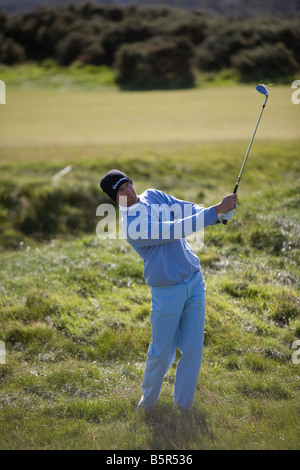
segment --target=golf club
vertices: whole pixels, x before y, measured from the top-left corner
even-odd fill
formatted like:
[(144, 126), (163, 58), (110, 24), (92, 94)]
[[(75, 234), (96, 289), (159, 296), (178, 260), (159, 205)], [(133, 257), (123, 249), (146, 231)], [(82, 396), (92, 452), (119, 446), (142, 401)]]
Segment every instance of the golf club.
[[(233, 193), (237, 193), (237, 191), (240, 181), (243, 170), (248, 156), (255, 136), (259, 123), (269, 95), (267, 88), (264, 85), (260, 84), (255, 87), (257, 91), (265, 96), (265, 99), (254, 131), (248, 148), (241, 168)], [(227, 225), (227, 220), (223, 219), (222, 223)]]

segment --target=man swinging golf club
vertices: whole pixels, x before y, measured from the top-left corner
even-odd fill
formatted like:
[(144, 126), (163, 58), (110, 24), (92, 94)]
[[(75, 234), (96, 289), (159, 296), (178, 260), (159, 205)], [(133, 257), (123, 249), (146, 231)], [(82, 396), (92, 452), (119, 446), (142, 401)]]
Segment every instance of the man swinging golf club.
[(151, 310), (152, 341), (149, 347), (142, 387), (143, 395), (137, 407), (151, 410), (154, 406), (159, 396), (164, 377), (175, 358), (176, 349), (180, 349), (181, 355), (177, 365), (174, 389), (174, 402), (181, 409), (189, 409), (192, 405), (197, 381), (201, 366), (205, 315), (205, 284), (201, 272), (199, 259), (185, 238), (189, 235), (208, 226), (232, 218), (238, 199), (237, 193), (224, 197), (220, 203), (206, 209), (197, 208), (195, 204), (180, 200), (155, 189), (149, 189), (138, 196), (131, 179), (120, 170), (111, 170), (101, 180), (100, 185), (102, 189), (110, 198), (118, 203), (122, 212), (122, 221), (126, 239), (143, 260), (144, 266), (144, 278), (150, 287), (152, 299)]
[(220, 203), (207, 209), (198, 209), (195, 204), (179, 200), (158, 190), (150, 189), (138, 196), (130, 178), (125, 174), (117, 170), (112, 170), (103, 177), (100, 183), (102, 190), (118, 203), (123, 214), (123, 228), (128, 242), (142, 258), (144, 263), (144, 277), (151, 290), (152, 299), (151, 308), (152, 341), (149, 348), (142, 387), (143, 395), (137, 407), (148, 409), (153, 408), (159, 396), (163, 379), (174, 360), (177, 346), (181, 353), (177, 366), (174, 390), (174, 402), (182, 409), (189, 409), (192, 405), (197, 381), (201, 365), (205, 314), (205, 285), (201, 272), (199, 259), (186, 240), (187, 236), (207, 226), (221, 222), (225, 224), (233, 215), (238, 199), (237, 190), (261, 117), (266, 105), (269, 94), (267, 87), (261, 84), (255, 88), (265, 98), (232, 195), (225, 196)]

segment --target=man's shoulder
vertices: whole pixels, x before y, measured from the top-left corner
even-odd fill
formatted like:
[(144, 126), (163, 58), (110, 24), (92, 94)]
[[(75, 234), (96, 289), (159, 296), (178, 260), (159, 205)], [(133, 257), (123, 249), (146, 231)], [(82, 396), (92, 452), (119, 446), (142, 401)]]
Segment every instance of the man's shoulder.
[(167, 197), (165, 193), (156, 189), (152, 188), (149, 188), (139, 195), (141, 203), (142, 202), (155, 204), (153, 203), (156, 203), (160, 204), (166, 202)]

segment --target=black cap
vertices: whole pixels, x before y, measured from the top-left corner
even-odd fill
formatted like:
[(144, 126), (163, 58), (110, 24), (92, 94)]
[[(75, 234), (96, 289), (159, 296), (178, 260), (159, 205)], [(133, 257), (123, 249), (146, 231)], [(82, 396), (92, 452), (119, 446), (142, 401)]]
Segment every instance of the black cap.
[(101, 179), (100, 184), (101, 189), (113, 200), (116, 201), (116, 199), (117, 193), (119, 189), (125, 182), (129, 182), (132, 183), (132, 180), (124, 173), (116, 169), (112, 169), (114, 170), (111, 170)]

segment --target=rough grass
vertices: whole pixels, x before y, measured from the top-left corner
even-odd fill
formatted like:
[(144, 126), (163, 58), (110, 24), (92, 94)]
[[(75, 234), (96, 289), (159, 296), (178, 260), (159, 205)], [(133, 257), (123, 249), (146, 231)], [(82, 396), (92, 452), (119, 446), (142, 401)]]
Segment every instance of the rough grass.
[(1, 448), (118, 449), (299, 449), (299, 404), (298, 365), (292, 363), (292, 344), (300, 335), (299, 278), (297, 263), (299, 252), (296, 229), (288, 231), (279, 251), (270, 249), (270, 245), (253, 244), (247, 228), (250, 204), (253, 209), (260, 207), (260, 218), (251, 217), (252, 228), (259, 230), (261, 217), (268, 217), (270, 224), (284, 215), (292, 228), (296, 221), (294, 208), (286, 209), (281, 197), (286, 190), (280, 188), (272, 198), (278, 212), (273, 216), (261, 204), (269, 190), (241, 201), (239, 216), (226, 227), (212, 227), (207, 230), (205, 248), (199, 253), (207, 286), (208, 298), (203, 365), (196, 393), (195, 406), (191, 413), (182, 416), (172, 405), (175, 365), (168, 372), (157, 407), (152, 415), (136, 412), (147, 349), (151, 336), (149, 321), (150, 295), (142, 280), (142, 263), (123, 240), (100, 241), (93, 235), (68, 241), (56, 240), (43, 246), (28, 243), (15, 252), (1, 253), (1, 336), (7, 348), (7, 363), (0, 368), (1, 392)]
[[(215, 203), (226, 193), (231, 191), (240, 168), (243, 153), (247, 145), (243, 142), (218, 143), (138, 145), (134, 146), (86, 146), (83, 159), (81, 147), (62, 147), (58, 153), (54, 147), (27, 148), (22, 147), (2, 149), (0, 164), (0, 220), (2, 228), (0, 239), (0, 250), (23, 247), (30, 241), (48, 241), (58, 236), (71, 237), (93, 232), (99, 220), (96, 216), (96, 207), (107, 200), (99, 188), (99, 178), (112, 167), (120, 168), (132, 177), (139, 193), (147, 187), (157, 187), (180, 198), (190, 200), (207, 206)], [(296, 214), (298, 206), (298, 188), (295, 176), (299, 170), (297, 141), (276, 142), (256, 142), (243, 177), (241, 189), (242, 204), (239, 209), (249, 211), (247, 223), (236, 221), (234, 230), (221, 234), (232, 243), (240, 246), (246, 237), (247, 245), (263, 250), (267, 248), (280, 254), (283, 244), (286, 250), (290, 249), (288, 242), (289, 232), (296, 233), (298, 229), (297, 218), (293, 219), (279, 217), (277, 209), (285, 208)], [(67, 165), (72, 165), (72, 171), (60, 180), (55, 181), (54, 176)], [(264, 205), (268, 211), (261, 215), (258, 197), (265, 198)], [(211, 234), (215, 246), (219, 243), (219, 230)], [(279, 191), (281, 197), (273, 208), (274, 194)], [(293, 182), (292, 186), (282, 184), (282, 179)], [(260, 218), (261, 224), (251, 224)], [(247, 199), (242, 197), (247, 193)]]

